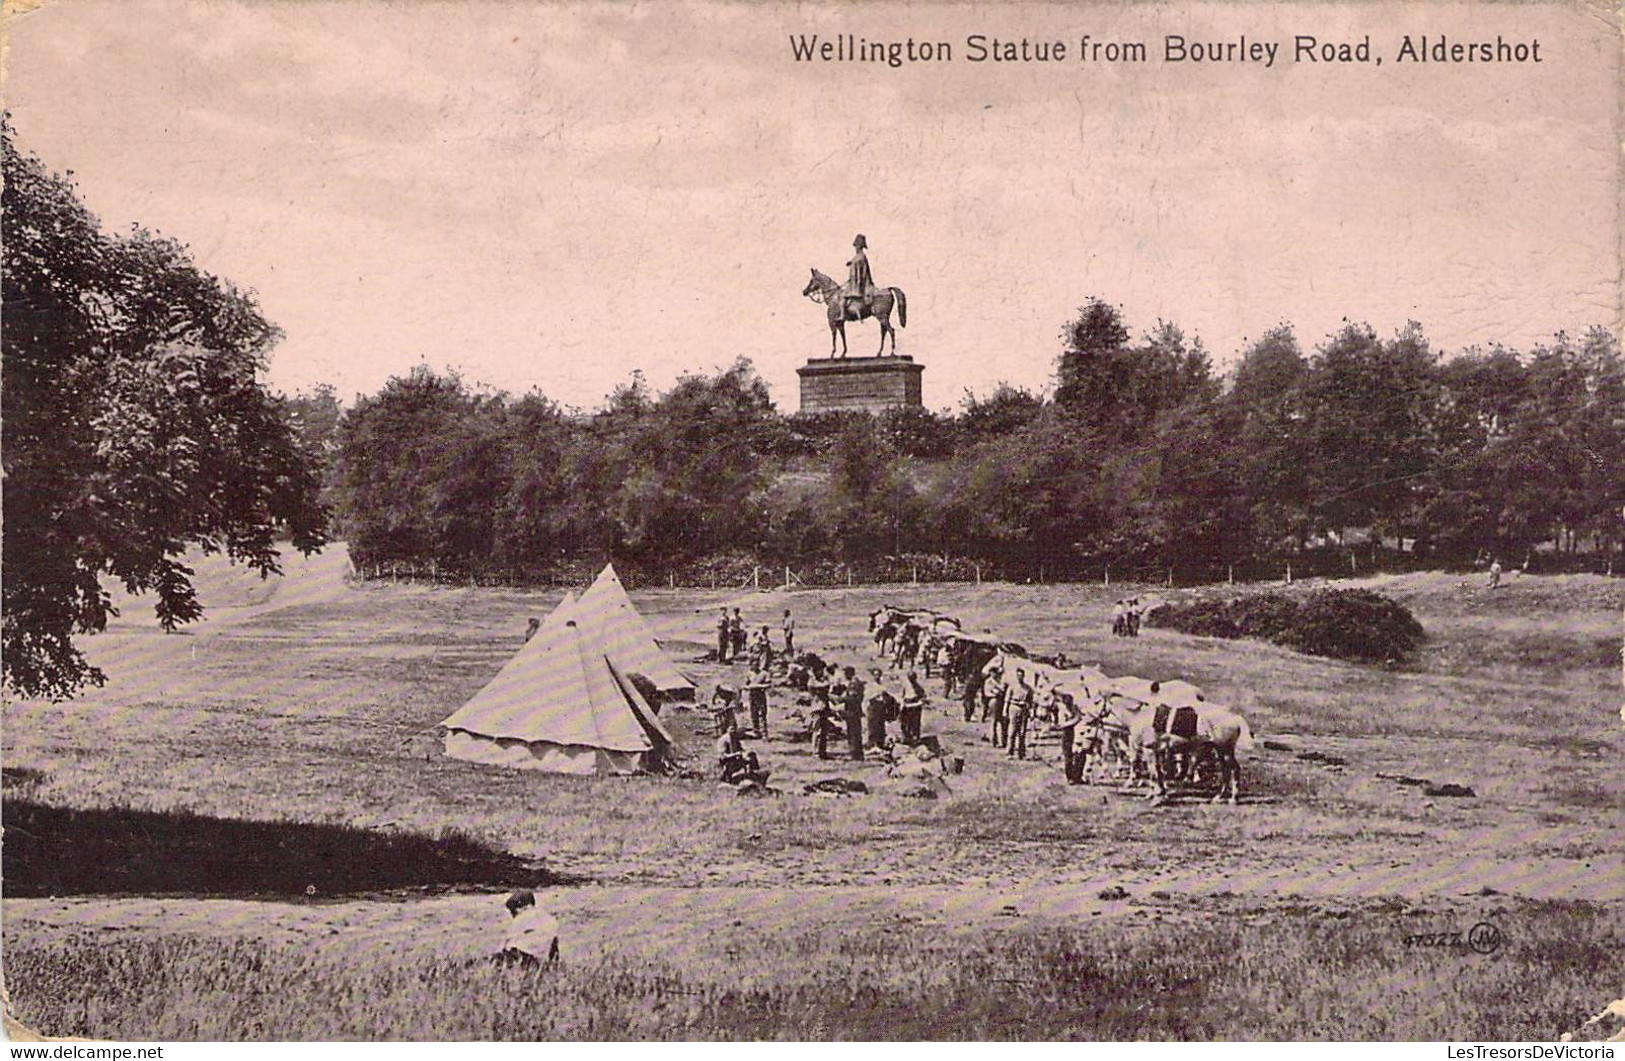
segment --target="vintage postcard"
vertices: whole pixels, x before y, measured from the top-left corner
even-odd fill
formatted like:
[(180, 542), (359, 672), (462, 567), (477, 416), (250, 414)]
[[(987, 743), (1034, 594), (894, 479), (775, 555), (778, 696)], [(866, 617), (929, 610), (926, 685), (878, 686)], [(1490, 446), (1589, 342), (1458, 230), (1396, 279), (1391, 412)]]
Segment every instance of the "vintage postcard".
[(1621, 357), (1622, 17), (1607, 3), (405, 3), (376, 0), (7, 0), (3, 58), (3, 953), (7, 1034), (175, 1044), (211, 1041), (850, 1040), (1362, 1041), (1550, 1044), (1520, 1057), (1610, 1058), (1625, 1025), (1625, 789), (1620, 620), (1625, 606), (1625, 357)]

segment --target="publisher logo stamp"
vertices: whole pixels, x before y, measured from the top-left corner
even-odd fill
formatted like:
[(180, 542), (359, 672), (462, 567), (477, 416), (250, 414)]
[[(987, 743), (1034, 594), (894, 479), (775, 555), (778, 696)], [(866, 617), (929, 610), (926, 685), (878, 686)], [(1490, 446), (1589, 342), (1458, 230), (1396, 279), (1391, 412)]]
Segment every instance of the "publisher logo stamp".
[(1498, 927), (1488, 922), (1479, 922), (1470, 929), (1467, 936), (1468, 945), (1477, 953), (1486, 955), (1498, 950), (1502, 943), (1502, 933)]
[(1465, 933), (1458, 931), (1445, 931), (1407, 934), (1402, 938), (1406, 948), (1462, 951), (1469, 950), (1480, 955), (1488, 955), (1499, 949), (1503, 942), (1502, 931), (1495, 925), (1488, 922), (1477, 922)]

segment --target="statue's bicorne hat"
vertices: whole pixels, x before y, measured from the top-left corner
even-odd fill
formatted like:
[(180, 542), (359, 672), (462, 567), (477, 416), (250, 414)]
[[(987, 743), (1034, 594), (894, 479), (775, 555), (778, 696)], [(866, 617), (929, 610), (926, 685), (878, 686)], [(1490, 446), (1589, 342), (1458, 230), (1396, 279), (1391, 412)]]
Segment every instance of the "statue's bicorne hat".
[(867, 244), (865, 235), (859, 234), (855, 238), (853, 244), (855, 248), (861, 248), (866, 249)]

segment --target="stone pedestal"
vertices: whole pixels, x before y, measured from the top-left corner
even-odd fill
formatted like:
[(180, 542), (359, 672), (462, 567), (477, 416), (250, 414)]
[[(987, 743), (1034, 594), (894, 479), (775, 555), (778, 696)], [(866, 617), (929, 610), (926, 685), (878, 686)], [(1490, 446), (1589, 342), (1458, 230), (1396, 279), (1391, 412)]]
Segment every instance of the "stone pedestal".
[(805, 413), (821, 413), (855, 411), (878, 413), (897, 407), (920, 407), (922, 403), (921, 380), (924, 366), (913, 363), (911, 356), (894, 356), (811, 359), (797, 371), (800, 381), (800, 412)]

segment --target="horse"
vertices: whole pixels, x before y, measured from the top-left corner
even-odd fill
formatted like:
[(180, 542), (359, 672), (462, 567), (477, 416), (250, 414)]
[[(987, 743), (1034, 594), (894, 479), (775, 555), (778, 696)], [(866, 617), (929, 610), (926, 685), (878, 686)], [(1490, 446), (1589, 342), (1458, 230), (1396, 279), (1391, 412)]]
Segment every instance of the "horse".
[(875, 356), (883, 356), (887, 335), (892, 339), (892, 354), (896, 357), (896, 335), (889, 319), (893, 305), (897, 306), (899, 326), (907, 327), (906, 298), (903, 291), (898, 287), (876, 288), (867, 303), (854, 299), (855, 308), (849, 308), (842, 284), (812, 267), (810, 280), (803, 290), (802, 295), (827, 306), (826, 314), (831, 333), (831, 357), (836, 357), (836, 336), (840, 337), (841, 357), (848, 356), (845, 324), (848, 320), (859, 321), (871, 316), (878, 320), (881, 329), (880, 346)]
[[(1149, 798), (1166, 799), (1170, 753), (1183, 752), (1198, 758), (1208, 754), (1216, 758), (1220, 771), (1219, 787), (1210, 802), (1238, 802), (1241, 774), (1238, 752), (1251, 750), (1255, 743), (1248, 722), (1238, 711), (1205, 701), (1192, 701), (1169, 705), (1157, 699), (1158, 693), (1137, 691), (1138, 680), (1129, 679), (1111, 693), (1107, 706), (1116, 723), (1127, 727), (1127, 743), (1136, 769), (1148, 757), (1155, 789)], [(1183, 720), (1178, 715), (1182, 710), (1191, 712)]]

